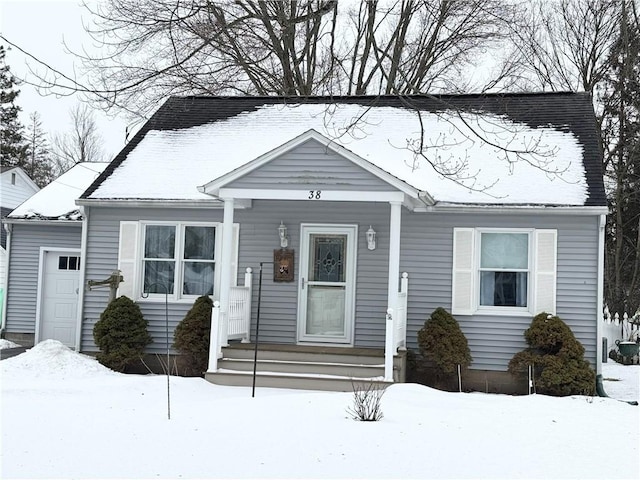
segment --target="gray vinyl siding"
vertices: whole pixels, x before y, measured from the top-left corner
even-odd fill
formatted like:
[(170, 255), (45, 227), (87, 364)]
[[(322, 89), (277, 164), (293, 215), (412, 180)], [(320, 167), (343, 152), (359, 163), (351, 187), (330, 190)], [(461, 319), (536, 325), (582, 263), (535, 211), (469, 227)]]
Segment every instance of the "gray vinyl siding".
[(66, 225), (38, 224), (13, 224), (10, 243), (9, 274), (6, 301), (7, 314), (6, 319), (6, 331), (10, 333), (18, 333), (35, 334), (36, 311), (40, 248), (45, 247), (54, 249), (59, 248), (67, 248), (80, 249), (81, 241), (81, 221), (76, 225)]
[[(384, 318), (386, 313), (390, 207), (388, 203), (264, 201), (253, 201), (252, 208), (235, 210), (234, 221), (240, 224), (239, 237), (238, 282), (242, 283), (244, 270), (249, 267), (253, 268), (252, 335), (254, 340), (258, 301), (259, 264), (263, 262), (262, 297), (260, 315), (260, 342), (296, 344), (300, 238), (300, 223), (358, 224), (354, 346), (384, 348)], [(417, 332), (434, 309), (440, 306), (451, 310), (451, 297), (453, 228), (457, 227), (550, 228), (558, 230), (557, 313), (571, 328), (586, 349), (586, 357), (594, 366), (596, 351), (597, 266), (597, 217), (554, 215), (453, 214), (411, 213), (402, 208), (402, 218), (400, 271), (409, 273), (409, 295), (407, 340), (410, 348), (416, 348)], [(222, 210), (186, 209), (129, 209), (91, 208), (86, 279), (104, 279), (117, 267), (118, 233), (120, 220), (151, 220), (213, 222), (222, 221)], [(457, 317), (469, 342), (474, 360), (472, 368), (484, 370), (505, 370), (511, 357), (526, 346), (523, 333), (532, 320), (530, 316), (475, 315)], [(282, 220), (288, 228), (289, 248), (294, 250), (294, 283), (273, 283), (273, 250), (279, 248), (277, 228)], [(93, 351), (92, 327), (107, 304), (108, 291), (104, 289), (86, 293), (81, 349)], [(154, 341), (150, 352), (162, 352), (166, 346), (164, 302), (140, 302)], [(187, 302), (169, 304), (169, 342), (177, 324), (192, 305)], [(364, 233), (370, 225), (377, 231), (377, 248), (373, 252), (367, 249)]]
[[(246, 267), (252, 267), (254, 284), (252, 306), (252, 339), (255, 338), (255, 320), (257, 316), (259, 267), (263, 261), (263, 279), (260, 318), (260, 341), (275, 343), (296, 343), (297, 325), (298, 272), (300, 241), (300, 223), (358, 224), (358, 244), (357, 273), (355, 346), (374, 346), (384, 345), (384, 314), (386, 310), (388, 250), (388, 237), (390, 206), (384, 203), (353, 203), (319, 202), (306, 203), (302, 209), (298, 202), (273, 201), (254, 201), (251, 209), (235, 211), (234, 222), (240, 223), (239, 240), (238, 283), (242, 284)], [(108, 277), (118, 264), (118, 241), (120, 221), (133, 220), (199, 222), (222, 222), (222, 210), (184, 209), (120, 209), (95, 207), (90, 209), (86, 272), (86, 279), (102, 280)], [(295, 267), (294, 283), (273, 283), (273, 250), (279, 248), (277, 227), (282, 219), (288, 227), (289, 248), (295, 251), (294, 263)], [(81, 350), (97, 351), (92, 335), (93, 326), (108, 303), (108, 289), (96, 289), (85, 294)], [(149, 331), (154, 341), (147, 349), (153, 353), (165, 351), (167, 339), (164, 302), (143, 301), (138, 303), (149, 324)], [(173, 337), (173, 330), (192, 305), (188, 302), (169, 302), (169, 342)], [(367, 249), (364, 233), (372, 224), (379, 233), (378, 248), (372, 252)]]
[(306, 188), (316, 190), (324, 188), (336, 190), (393, 191), (388, 183), (350, 161), (328, 149), (315, 140), (309, 140), (231, 183), (225, 186), (231, 188), (281, 189), (288, 190)]
[[(143, 209), (129, 208), (114, 208), (92, 207), (89, 211), (89, 228), (87, 240), (86, 280), (105, 280), (118, 266), (118, 248), (120, 221), (129, 221), (146, 220), (150, 221), (213, 222), (222, 222), (222, 210), (147, 208)], [(94, 352), (98, 350), (93, 340), (93, 327), (108, 304), (109, 288), (98, 288), (91, 291), (85, 291), (81, 343), (81, 351)], [(144, 317), (148, 322), (148, 330), (154, 342), (147, 348), (150, 353), (166, 352), (167, 334), (164, 302), (141, 301), (139, 304)], [(185, 301), (183, 302), (170, 302), (168, 306), (169, 332), (169, 343), (173, 342), (173, 332), (177, 324), (185, 315), (193, 303)], [(124, 279), (125, 282), (132, 279)]]
[[(410, 348), (416, 348), (417, 332), (434, 309), (440, 307), (451, 309), (452, 260), (453, 227), (535, 228), (558, 229), (557, 285), (557, 315), (567, 323), (586, 350), (585, 358), (595, 367), (596, 356), (597, 268), (598, 217), (523, 215), (517, 216), (493, 214), (480, 215), (408, 214), (403, 215), (401, 250), (401, 270), (409, 272), (409, 297), (407, 338)], [(530, 324), (532, 317), (526, 316), (473, 315), (456, 317), (468, 340), (474, 361), (472, 368), (483, 370), (505, 370), (509, 361), (514, 354), (527, 347), (522, 334)]]
[[(378, 347), (384, 344), (384, 325), (387, 297), (388, 241), (390, 206), (384, 203), (328, 202), (315, 202), (305, 203), (281, 201), (254, 201), (252, 209), (237, 212), (235, 219), (240, 222), (240, 256), (239, 265), (241, 273), (247, 267), (253, 267), (255, 287), (252, 305), (254, 324), (251, 337), (255, 339), (255, 320), (257, 312), (257, 292), (259, 263), (264, 261), (260, 323), (260, 341), (278, 343), (295, 343), (297, 338), (297, 306), (300, 259), (300, 224), (305, 223), (358, 225), (357, 244), (357, 259), (354, 345), (360, 347)], [(279, 248), (277, 228), (282, 219), (288, 228), (289, 248), (294, 249), (294, 283), (273, 283), (273, 250)], [(378, 233), (378, 245), (376, 250), (368, 251), (364, 233), (371, 224)]]

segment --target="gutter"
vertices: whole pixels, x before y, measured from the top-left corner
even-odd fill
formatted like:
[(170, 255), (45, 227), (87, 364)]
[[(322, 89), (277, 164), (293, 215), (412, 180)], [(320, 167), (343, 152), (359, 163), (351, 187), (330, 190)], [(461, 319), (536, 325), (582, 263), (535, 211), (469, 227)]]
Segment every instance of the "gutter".
[(223, 202), (217, 199), (187, 200), (153, 199), (81, 199), (76, 199), (75, 204), (79, 206), (121, 207), (129, 207), (134, 208), (145, 207), (168, 208), (223, 208)]
[(420, 208), (416, 208), (415, 212), (444, 213), (470, 213), (474, 214), (483, 213), (496, 214), (515, 214), (519, 215), (530, 214), (541, 214), (574, 215), (584, 216), (605, 215), (608, 213), (608, 208), (601, 206), (570, 206), (564, 205), (560, 206), (544, 205), (506, 205), (484, 204), (467, 204), (438, 203)]
[(3, 223), (8, 224), (33, 224), (37, 223), (47, 225), (61, 225), (59, 224), (68, 225), (77, 225), (79, 222), (79, 220), (74, 220), (66, 219), (62, 220), (52, 219), (47, 219), (29, 218), (31, 219), (23, 218), (14, 218), (6, 217), (3, 219)]
[(0, 320), (0, 338), (4, 337), (3, 336), (6, 324), (7, 309), (8, 303), (8, 296), (9, 278), (11, 251), (11, 241), (12, 227), (10, 224), (2, 222), (4, 223), (4, 227), (7, 233), (6, 244), (6, 262), (4, 275), (3, 282), (5, 289), (3, 303), (2, 314)]

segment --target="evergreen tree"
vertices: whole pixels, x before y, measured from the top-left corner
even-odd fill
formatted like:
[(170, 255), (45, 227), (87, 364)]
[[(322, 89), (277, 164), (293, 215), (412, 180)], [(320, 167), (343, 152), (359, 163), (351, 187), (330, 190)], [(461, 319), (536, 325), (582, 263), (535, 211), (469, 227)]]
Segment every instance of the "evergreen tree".
[(605, 299), (611, 311), (634, 313), (640, 306), (640, 28), (636, 16), (629, 12), (627, 2), (622, 2), (623, 6), (618, 37), (610, 52), (610, 70), (600, 97), (604, 107), (602, 129), (603, 145), (605, 152), (605, 172), (607, 180), (610, 213), (607, 224)]
[(33, 181), (40, 187), (44, 187), (54, 179), (53, 166), (48, 138), (42, 128), (42, 124), (38, 112), (34, 112), (30, 114), (26, 135), (27, 143), (26, 161), (23, 168)]
[(18, 115), (21, 109), (15, 102), (19, 92), (16, 88), (17, 81), (15, 77), (11, 74), (9, 66), (6, 65), (5, 60), (6, 51), (0, 44), (0, 162), (1, 166), (21, 166), (25, 163), (27, 147), (23, 134), (23, 127), (19, 120)]

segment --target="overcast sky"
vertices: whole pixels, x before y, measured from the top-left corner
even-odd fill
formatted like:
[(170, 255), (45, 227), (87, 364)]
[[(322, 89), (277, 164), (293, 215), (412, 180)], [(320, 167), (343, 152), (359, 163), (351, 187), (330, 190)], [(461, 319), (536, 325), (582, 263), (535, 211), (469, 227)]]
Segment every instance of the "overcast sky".
[[(91, 48), (90, 39), (83, 29), (83, 18), (86, 24), (89, 15), (84, 8), (80, 6), (80, 0), (0, 0), (0, 30), (5, 37), (39, 59), (68, 74), (72, 74), (74, 70), (74, 56), (66, 52), (65, 43), (72, 49)], [(30, 113), (37, 111), (41, 116), (44, 129), (50, 134), (67, 131), (71, 128), (69, 111), (78, 101), (78, 97), (57, 98), (52, 96), (42, 96), (31, 86), (22, 84), (17, 102), (22, 109), (21, 118), (23, 125), (27, 125)], [(110, 118), (100, 111), (95, 111), (96, 117), (104, 143), (104, 148), (109, 160), (124, 146), (126, 124), (124, 119)], [(15, 48), (8, 52), (6, 60), (13, 74), (19, 78), (29, 75), (29, 66), (37, 67), (35, 62), (27, 58)]]

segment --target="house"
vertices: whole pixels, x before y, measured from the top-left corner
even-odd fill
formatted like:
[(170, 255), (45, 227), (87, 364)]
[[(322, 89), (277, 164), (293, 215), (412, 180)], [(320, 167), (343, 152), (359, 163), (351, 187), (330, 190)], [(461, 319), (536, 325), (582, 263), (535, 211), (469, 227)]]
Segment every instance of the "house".
[[(0, 218), (3, 218), (24, 201), (39, 190), (39, 188), (26, 173), (21, 167), (8, 167), (2, 166), (0, 169)], [(6, 247), (7, 236), (5, 229), (0, 229), (0, 319), (2, 316), (4, 301), (4, 293), (6, 289)]]
[[(474, 359), (464, 387), (493, 391), (527, 390), (505, 371), (512, 355), (526, 347), (523, 335), (533, 316), (542, 311), (559, 314), (586, 348), (586, 357), (599, 373), (602, 356), (598, 317), (602, 304), (604, 221), (607, 213), (596, 124), (590, 96), (578, 93), (496, 95), (313, 97), (174, 97), (165, 102), (77, 201), (85, 220), (80, 252), (83, 283), (107, 279), (117, 268), (123, 276), (117, 295), (127, 295), (140, 305), (154, 340), (147, 352), (158, 355), (171, 347), (173, 330), (200, 294), (214, 297), (210, 362), (205, 377), (212, 382), (245, 385), (251, 381), (253, 350), (258, 332), (257, 385), (351, 390), (353, 378), (390, 382), (403, 380), (406, 362), (405, 349), (416, 349), (417, 332), (434, 309), (441, 306), (454, 314), (467, 338)], [(97, 352), (91, 331), (108, 301), (108, 290), (81, 288), (76, 348), (89, 353)]]
[(77, 347), (76, 334), (77, 328), (79, 287), (83, 282), (81, 278), (81, 253), (83, 218), (74, 200), (87, 188), (106, 167), (108, 163), (79, 163), (12, 210), (3, 220), (4, 228), (7, 232), (7, 254), (8, 258), (6, 304), (2, 318), (2, 336), (24, 346), (29, 346), (46, 339), (55, 339), (72, 348)]

